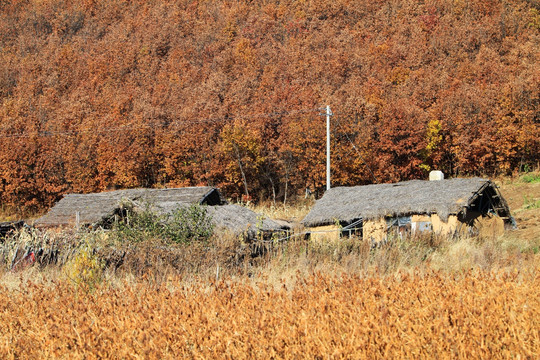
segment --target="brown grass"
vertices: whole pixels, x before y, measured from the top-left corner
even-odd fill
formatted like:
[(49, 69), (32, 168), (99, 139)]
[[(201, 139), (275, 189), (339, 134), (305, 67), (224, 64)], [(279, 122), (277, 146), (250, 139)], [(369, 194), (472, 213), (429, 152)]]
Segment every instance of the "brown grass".
[(40, 283), (26, 282), (16, 291), (0, 287), (0, 355), (5, 359), (30, 358), (218, 358), (251, 359), (286, 358), (504, 358), (512, 357), (537, 358), (540, 341), (538, 322), (540, 318), (540, 278), (537, 272), (466, 272), (457, 276), (432, 271), (409, 274), (398, 272), (390, 276), (356, 275), (331, 276), (319, 274), (300, 278), (295, 286), (276, 289), (261, 282), (255, 285), (240, 281), (196, 282), (184, 286), (180, 279), (171, 279), (168, 286), (150, 286), (144, 280), (115, 286), (103, 285), (89, 293), (61, 280), (52, 287), (43, 287)]
[[(450, 239), (436, 236), (426, 236), (392, 242), (376, 248), (355, 238), (315, 243), (300, 238), (284, 243), (247, 244), (227, 234), (219, 234), (208, 243), (174, 246), (151, 240), (136, 245), (110, 241), (107, 233), (20, 233), (13, 246), (57, 246), (70, 255), (55, 265), (35, 266), (19, 271), (8, 271), (5, 259), (0, 261), (0, 358), (273, 358), (538, 358), (540, 345), (540, 275), (540, 241), (537, 209), (526, 205), (523, 195), (538, 197), (538, 184), (512, 182), (503, 186), (502, 191), (514, 211), (519, 228), (500, 237)], [(301, 206), (297, 208), (269, 208), (264, 212), (291, 220), (306, 210)], [(85, 267), (96, 271), (83, 273)]]
[(299, 199), (293, 202), (287, 204), (267, 202), (263, 202), (257, 205), (247, 204), (254, 211), (262, 214), (270, 218), (295, 222), (300, 222), (310, 210), (314, 203), (312, 197), (307, 199)]

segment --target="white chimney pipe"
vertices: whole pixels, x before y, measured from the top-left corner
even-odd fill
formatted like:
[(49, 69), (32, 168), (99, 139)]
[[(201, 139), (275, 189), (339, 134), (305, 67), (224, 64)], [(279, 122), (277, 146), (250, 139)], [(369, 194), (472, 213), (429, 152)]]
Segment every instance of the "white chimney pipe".
[(429, 181), (437, 181), (444, 180), (444, 174), (443, 172), (438, 170), (434, 170), (429, 173)]

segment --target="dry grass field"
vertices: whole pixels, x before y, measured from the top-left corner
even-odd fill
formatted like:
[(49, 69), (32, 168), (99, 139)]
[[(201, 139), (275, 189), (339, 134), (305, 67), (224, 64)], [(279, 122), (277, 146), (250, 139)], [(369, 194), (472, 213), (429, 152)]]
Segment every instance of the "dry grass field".
[(540, 278), (539, 273), (507, 272), (496, 273), (474, 272), (452, 275), (434, 271), (425, 273), (397, 273), (391, 276), (345, 276), (338, 277), (316, 274), (299, 280), (294, 288), (273, 288), (262, 283), (254, 284), (237, 281), (197, 282), (185, 285), (178, 279), (173, 279), (166, 285), (154, 287), (143, 281), (114, 286), (103, 285), (87, 293), (65, 282), (55, 282), (47, 286), (30, 282), (24, 283), (17, 292), (0, 287), (0, 353), (4, 359), (33, 358), (200, 358), (258, 359), (281, 358), (438, 358), (514, 358), (539, 358)]
[[(341, 358), (426, 358), (535, 359), (540, 357), (540, 235), (539, 213), (540, 185), (539, 181), (501, 180), (501, 191), (509, 202), (519, 228), (498, 238), (471, 238), (449, 239), (433, 237), (409, 239), (373, 249), (355, 238), (338, 243), (314, 244), (300, 240), (273, 247), (259, 257), (251, 257), (237, 240), (217, 236), (209, 246), (190, 245), (170, 249), (151, 242), (127, 246), (129, 254), (119, 268), (105, 267), (100, 255), (89, 245), (108, 235), (80, 235), (77, 239), (84, 246), (60, 264), (9, 271), (4, 265), (0, 271), (0, 359), (81, 359), (104, 358), (140, 359), (185, 358), (265, 359), (298, 358), (334, 359)], [(296, 208), (268, 208), (267, 212), (281, 213), (281, 217), (299, 217), (305, 209), (303, 205)], [(46, 241), (60, 242), (77, 235), (51, 235)]]

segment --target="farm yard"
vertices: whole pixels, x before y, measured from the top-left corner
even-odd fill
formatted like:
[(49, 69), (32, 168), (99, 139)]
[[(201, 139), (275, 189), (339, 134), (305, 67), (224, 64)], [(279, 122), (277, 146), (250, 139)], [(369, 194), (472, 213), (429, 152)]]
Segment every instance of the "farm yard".
[[(506, 358), (510, 357), (537, 358), (540, 345), (540, 299), (538, 202), (540, 182), (521, 179), (501, 180), (501, 189), (518, 223), (518, 228), (500, 237), (451, 239), (433, 236), (399, 240), (374, 249), (365, 241), (354, 237), (323, 243), (297, 239), (274, 247), (254, 258), (251, 250), (232, 236), (216, 234), (206, 243), (193, 242), (165, 248), (163, 243), (151, 238), (132, 244), (112, 243), (114, 231), (81, 234), (61, 233), (48, 235), (57, 242), (78, 239), (79, 249), (56, 265), (33, 266), (11, 272), (3, 268), (0, 280), (0, 354), (5, 358), (303, 358)], [(266, 214), (296, 217), (308, 208), (300, 204), (294, 209), (265, 208)], [(112, 250), (130, 249), (121, 264), (114, 265)], [(19, 241), (33, 237), (26, 233)]]

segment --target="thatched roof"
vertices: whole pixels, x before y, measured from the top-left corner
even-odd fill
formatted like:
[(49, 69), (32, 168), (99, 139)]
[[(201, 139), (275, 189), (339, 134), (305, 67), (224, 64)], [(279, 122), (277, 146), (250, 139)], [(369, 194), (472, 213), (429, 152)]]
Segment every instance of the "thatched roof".
[(25, 224), (25, 222), (21, 220), (17, 221), (11, 222), (0, 222), (0, 239), (19, 229), (21, 229)]
[(280, 224), (257, 213), (247, 208), (237, 205), (232, 204), (230, 205), (208, 207), (208, 214), (211, 218), (217, 232), (226, 231), (236, 235), (244, 235), (248, 238), (255, 238), (259, 232), (261, 234), (266, 234), (289, 229), (289, 227), (283, 224)]
[[(242, 206), (234, 204), (229, 204), (220, 206), (210, 206), (206, 207), (207, 214), (214, 226), (214, 231), (218, 233), (222, 232), (226, 232), (237, 236), (244, 235), (246, 239), (254, 239), (257, 234), (270, 234), (274, 232), (290, 229), (291, 225), (269, 219), (262, 215)], [(167, 206), (160, 206), (160, 204), (151, 208), (152, 211), (162, 215), (171, 214), (190, 205), (176, 203), (178, 204), (167, 204)]]
[(123, 202), (136, 202), (147, 203), (162, 207), (177, 207), (181, 204), (195, 204), (220, 205), (224, 202), (218, 189), (211, 187), (187, 187), (183, 188), (159, 189), (133, 189), (87, 194), (67, 194), (44, 216), (36, 220), (34, 224), (41, 227), (75, 226), (78, 218), (79, 225), (89, 225), (98, 224), (107, 219), (111, 218), (119, 209)]
[(373, 219), (383, 217), (405, 216), (415, 214), (438, 214), (442, 219), (446, 220), (450, 214), (457, 214), (465, 209), (470, 208), (472, 204), (483, 191), (490, 188), (490, 193), (496, 194), (501, 213), (509, 217), (510, 213), (507, 205), (495, 186), (491, 181), (479, 178), (465, 179), (458, 178), (438, 181), (430, 181), (414, 180), (391, 184), (378, 184), (350, 187), (338, 187), (328, 190), (321, 199), (317, 201), (314, 207), (301, 223), (307, 227), (329, 225), (339, 221), (350, 222), (356, 219)]
[(39, 227), (52, 227), (75, 226), (78, 214), (80, 226), (95, 225), (101, 225), (108, 222), (126, 205), (130, 208), (141, 209), (147, 208), (159, 214), (170, 214), (177, 210), (194, 204), (203, 205), (208, 205), (207, 210), (216, 231), (226, 231), (235, 235), (242, 235), (252, 240), (258, 233), (265, 234), (290, 228), (283, 224), (279, 224), (269, 219), (265, 219), (259, 214), (239, 205), (226, 205), (218, 189), (211, 187), (189, 187), (187, 188), (165, 189), (136, 189), (87, 194), (68, 194), (62, 199), (44, 216), (35, 221), (35, 225)]

